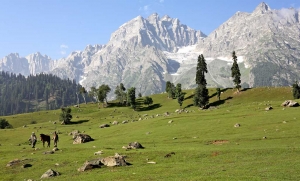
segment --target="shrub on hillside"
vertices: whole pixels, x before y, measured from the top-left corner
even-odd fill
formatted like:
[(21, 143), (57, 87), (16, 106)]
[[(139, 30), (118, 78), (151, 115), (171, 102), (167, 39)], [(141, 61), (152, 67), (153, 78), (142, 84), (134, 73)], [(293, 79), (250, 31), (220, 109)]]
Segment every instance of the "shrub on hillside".
[(68, 108), (62, 107), (64, 108), (61, 108), (62, 113), (60, 115), (59, 120), (62, 121), (62, 124), (69, 124), (71, 121), (72, 117), (71, 113), (71, 109), (67, 107)]
[(32, 124), (36, 124), (38, 123), (34, 120), (33, 120), (29, 123)]
[(7, 119), (0, 118), (0, 129), (5, 129), (12, 128), (12, 124), (11, 126), (8, 121), (5, 120)]

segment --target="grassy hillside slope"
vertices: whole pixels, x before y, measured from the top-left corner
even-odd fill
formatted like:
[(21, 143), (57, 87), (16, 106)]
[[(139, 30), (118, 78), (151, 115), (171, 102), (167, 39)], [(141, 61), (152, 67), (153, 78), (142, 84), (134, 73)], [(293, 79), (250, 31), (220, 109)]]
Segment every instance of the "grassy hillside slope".
[[(152, 96), (154, 104), (148, 108), (145, 106), (140, 109), (143, 111), (134, 111), (127, 107), (120, 107), (114, 106), (98, 109), (96, 104), (83, 104), (79, 108), (72, 108), (73, 120), (74, 124), (68, 125), (53, 124), (53, 120), (58, 122), (59, 110), (16, 115), (3, 117), (13, 125), (15, 129), (5, 130), (0, 130), (0, 164), (2, 168), (0, 172), (0, 180), (21, 180), (28, 179), (39, 180), (42, 174), (51, 168), (62, 174), (50, 180), (169, 180), (297, 180), (300, 175), (298, 171), (300, 167), (299, 130), (299, 108), (284, 108), (279, 105), (285, 100), (292, 99), (291, 88), (264, 88), (248, 89), (237, 93), (232, 89), (223, 90), (220, 101), (218, 101), (214, 89), (210, 89), (210, 102), (213, 107), (207, 110), (200, 110), (192, 105), (192, 90), (188, 90), (183, 105), (188, 112), (179, 114), (174, 111), (179, 108), (177, 100), (168, 99), (166, 94), (158, 94)], [(106, 167), (84, 172), (76, 171), (87, 160), (99, 158), (93, 153), (102, 149), (104, 153), (101, 157), (111, 156), (117, 153), (127, 156), (127, 160), (132, 166), (110, 168)], [(42, 133), (49, 134), (55, 130), (61, 132), (58, 146), (60, 150), (50, 155), (42, 154), (50, 148), (42, 148), (42, 144), (39, 140), (37, 144), (37, 150), (32, 149), (27, 141), (32, 131), (38, 134)], [(72, 145), (72, 137), (67, 134), (75, 129), (86, 133), (96, 140), (87, 143), (76, 145)], [(133, 141), (139, 141), (146, 149), (125, 151), (122, 147)], [(15, 158), (28, 160), (24, 161), (33, 167), (23, 168), (19, 165), (6, 167), (7, 163)], [(113, 122), (115, 120), (120, 121), (129, 120), (128, 124), (111, 125), (107, 128), (98, 128), (101, 124)], [(177, 153), (168, 158), (163, 156), (171, 152)], [(275, 109), (265, 111), (266, 106), (271, 106)], [(156, 162), (156, 164), (148, 164), (147, 160)], [(170, 116), (162, 116), (166, 112), (170, 112)], [(237, 123), (241, 124), (238, 128), (233, 127)], [(29, 124), (34, 120), (38, 124)], [(131, 122), (140, 118), (144, 120)], [(53, 142), (51, 142), (51, 149), (53, 148)], [(173, 120), (172, 124), (167, 122)], [(26, 123), (27, 127), (23, 127)]]

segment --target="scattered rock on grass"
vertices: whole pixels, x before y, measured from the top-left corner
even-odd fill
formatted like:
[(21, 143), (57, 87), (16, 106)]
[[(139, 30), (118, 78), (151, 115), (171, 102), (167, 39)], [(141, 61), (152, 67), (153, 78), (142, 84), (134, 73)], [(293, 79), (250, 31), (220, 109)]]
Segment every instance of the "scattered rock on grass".
[(101, 165), (103, 165), (101, 161), (99, 160), (101, 159), (94, 159), (96, 160), (87, 161), (84, 163), (82, 167), (78, 168), (78, 171), (82, 171), (81, 172), (95, 168), (101, 168)]
[(12, 160), (5, 166), (9, 167), (20, 163), (22, 160), (16, 159)]
[(114, 125), (118, 125), (120, 123), (117, 121), (113, 121), (112, 125), (113, 124)]
[(133, 142), (129, 143), (127, 146), (123, 146), (122, 148), (129, 149), (143, 149), (144, 147), (138, 142)]
[(266, 107), (265, 110), (268, 111), (273, 109), (272, 106), (268, 106), (270, 107)]
[(236, 127), (240, 127), (240, 125), (241, 124), (237, 123), (233, 126)]
[(103, 151), (101, 150), (99, 151), (94, 153), (94, 155), (99, 155), (103, 154)]
[(44, 173), (41, 177), (42, 178), (47, 178), (56, 176), (60, 175), (59, 172), (55, 171), (51, 169), (50, 169)]
[(98, 127), (102, 128), (109, 127), (111, 126), (108, 124), (103, 124)]

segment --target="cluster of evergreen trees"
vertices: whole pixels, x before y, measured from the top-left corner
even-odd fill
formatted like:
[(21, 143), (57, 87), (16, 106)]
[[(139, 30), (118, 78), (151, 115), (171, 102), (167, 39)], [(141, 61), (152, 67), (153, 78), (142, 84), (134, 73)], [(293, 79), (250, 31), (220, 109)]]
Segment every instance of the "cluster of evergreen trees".
[[(209, 73), (208, 72), (206, 61), (202, 53), (198, 58), (196, 73), (196, 78), (195, 78), (197, 86), (195, 90), (194, 99), (194, 105), (203, 108), (207, 108), (209, 105), (209, 93), (207, 88), (206, 87), (207, 83), (205, 77), (205, 73)], [(232, 55), (233, 64), (231, 68), (231, 73), (235, 86), (238, 92), (241, 87), (241, 76), (239, 67), (237, 61), (237, 57), (234, 50), (233, 50)], [(217, 88), (217, 94), (219, 101), (221, 92), (220, 88)]]
[(174, 83), (169, 82), (171, 81), (167, 81), (166, 84), (166, 91), (168, 95), (168, 99), (169, 98), (175, 99), (176, 98), (180, 107), (180, 109), (182, 105), (184, 100), (185, 92), (182, 92), (182, 87), (180, 83), (177, 84), (175, 88), (175, 86)]
[(48, 110), (57, 109), (64, 106), (75, 104), (78, 100), (76, 94), (81, 87), (82, 86), (78, 84), (73, 80), (63, 80), (56, 76), (49, 74), (39, 74), (34, 76), (32, 75), (26, 77), (20, 74), (19, 75), (2, 71), (0, 74), (0, 115), (2, 116), (23, 113), (25, 113), (42, 110)]
[[(204, 54), (202, 54), (198, 56), (195, 81), (197, 86), (194, 93), (193, 101), (195, 106), (203, 108), (208, 108), (209, 104), (209, 94), (208, 90), (206, 86), (207, 84), (205, 76), (205, 73), (209, 73), (208, 72), (206, 61), (203, 55)], [(167, 80), (166, 85), (166, 91), (168, 95), (168, 98), (177, 98), (178, 102), (180, 106), (181, 107), (184, 100), (184, 95), (186, 94), (182, 92), (181, 88), (181, 84), (179, 83), (175, 86), (174, 84)], [(233, 50), (232, 54), (233, 66), (232, 64), (231, 72), (234, 84), (237, 89), (238, 92), (241, 87), (241, 75), (237, 61), (237, 57), (234, 50)], [(217, 88), (217, 96), (220, 101), (221, 89)]]

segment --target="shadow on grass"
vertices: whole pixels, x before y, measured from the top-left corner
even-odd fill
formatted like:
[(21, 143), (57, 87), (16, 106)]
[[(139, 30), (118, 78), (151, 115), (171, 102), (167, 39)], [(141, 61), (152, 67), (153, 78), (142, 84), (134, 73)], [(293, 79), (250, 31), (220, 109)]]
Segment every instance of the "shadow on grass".
[(252, 89), (250, 88), (245, 88), (241, 89), (241, 91), (242, 92)]
[(154, 104), (152, 105), (151, 105), (147, 107), (140, 107), (136, 110), (139, 111), (147, 111), (156, 109), (162, 106), (160, 105), (162, 104)]
[(184, 98), (184, 100), (190, 99), (194, 97), (194, 94), (193, 94), (189, 96)]
[(226, 98), (227, 99), (219, 100), (209, 104), (209, 106), (218, 106), (225, 103), (226, 101), (231, 99), (234, 98), (230, 96)]
[(118, 102), (113, 102), (115, 103), (108, 103), (107, 107), (111, 108), (114, 107), (126, 107), (126, 103), (123, 104)]
[(71, 125), (76, 124), (80, 124), (90, 121), (88, 120), (81, 120), (77, 121), (72, 121), (68, 124)]
[[(221, 92), (225, 92), (229, 89), (232, 89), (230, 88), (225, 88), (220, 90)], [(211, 98), (215, 96), (217, 96), (217, 92), (213, 93), (209, 98)]]
[(182, 109), (188, 108), (194, 105), (192, 104), (190, 104), (186, 106)]

